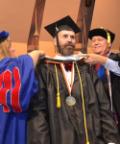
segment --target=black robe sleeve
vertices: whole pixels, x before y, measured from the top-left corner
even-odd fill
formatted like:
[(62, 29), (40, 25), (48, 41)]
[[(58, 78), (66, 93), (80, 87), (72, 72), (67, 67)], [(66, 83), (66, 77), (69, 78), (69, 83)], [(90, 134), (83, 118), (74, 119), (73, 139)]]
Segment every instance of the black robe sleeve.
[(104, 142), (108, 143), (112, 142), (117, 144), (120, 143), (120, 136), (119, 136), (117, 127), (113, 117), (112, 113), (110, 109), (110, 104), (108, 98), (106, 94), (103, 86), (102, 81), (95, 76), (94, 72), (92, 72), (93, 81), (94, 83), (97, 97), (98, 105), (100, 116), (100, 120), (101, 128), (102, 138)]
[(39, 83), (39, 90), (38, 94), (33, 97), (30, 108), (30, 112), (29, 114), (30, 116), (28, 128), (28, 144), (50, 144), (50, 139), (48, 119), (47, 102), (47, 98), (46, 81), (46, 68), (44, 65), (41, 72), (41, 63), (39, 63), (36, 70), (37, 75)]

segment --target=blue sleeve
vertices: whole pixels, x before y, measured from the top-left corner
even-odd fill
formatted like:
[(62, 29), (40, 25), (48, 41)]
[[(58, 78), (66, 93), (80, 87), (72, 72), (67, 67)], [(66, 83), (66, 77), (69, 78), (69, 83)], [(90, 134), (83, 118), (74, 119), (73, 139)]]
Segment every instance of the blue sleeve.
[(21, 106), (22, 110), (26, 110), (28, 108), (31, 98), (37, 91), (37, 81), (35, 76), (35, 72), (32, 58), (28, 55), (24, 55), (19, 57), (18, 58), (18, 63), (21, 65), (19, 65), (21, 76), (21, 84), (20, 99)]
[(111, 59), (109, 57), (104, 65), (104, 67), (118, 76), (120, 76), (120, 69), (119, 62)]

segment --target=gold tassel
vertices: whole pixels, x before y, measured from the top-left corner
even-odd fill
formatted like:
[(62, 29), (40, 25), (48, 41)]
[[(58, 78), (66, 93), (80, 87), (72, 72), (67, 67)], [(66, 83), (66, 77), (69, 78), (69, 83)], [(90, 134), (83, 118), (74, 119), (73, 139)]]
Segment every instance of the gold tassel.
[(109, 45), (111, 42), (111, 37), (109, 32), (105, 32), (107, 33), (107, 41)]
[(89, 140), (88, 142), (87, 140), (86, 144), (90, 144)]
[(57, 98), (56, 96), (57, 101), (57, 105), (56, 103), (57, 108), (60, 108), (61, 106), (61, 104), (60, 93), (57, 93)]
[(61, 101), (60, 94), (59, 81), (57, 67), (55, 63), (55, 67), (54, 65), (55, 69), (56, 79), (57, 90), (56, 97), (56, 106), (58, 109), (61, 108)]

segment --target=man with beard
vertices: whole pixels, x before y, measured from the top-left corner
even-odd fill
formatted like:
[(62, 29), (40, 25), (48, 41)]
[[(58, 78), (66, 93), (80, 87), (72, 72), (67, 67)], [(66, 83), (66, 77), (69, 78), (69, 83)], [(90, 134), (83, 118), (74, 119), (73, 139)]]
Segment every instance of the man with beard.
[(75, 43), (76, 45), (75, 33), (79, 33), (80, 29), (68, 15), (60, 20), (45, 27), (48, 32), (54, 37), (54, 43), (57, 49), (57, 54), (54, 58), (50, 59), (45, 59), (38, 64), (37, 68), (37, 72), (39, 83), (39, 87), (40, 91), (32, 101), (29, 127), (28, 136), (29, 140), (29, 144), (112, 144), (116, 144), (120, 143), (117, 129), (114, 121), (111, 114), (109, 102), (103, 87), (102, 83), (88, 65), (84, 63), (84, 59), (79, 55), (74, 55)]

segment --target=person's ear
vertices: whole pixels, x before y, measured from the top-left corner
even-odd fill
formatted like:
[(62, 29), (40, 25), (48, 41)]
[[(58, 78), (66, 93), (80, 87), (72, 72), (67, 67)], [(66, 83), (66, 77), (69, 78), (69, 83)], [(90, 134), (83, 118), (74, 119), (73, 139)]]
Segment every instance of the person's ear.
[(53, 40), (55, 47), (57, 46), (57, 41), (55, 37)]

